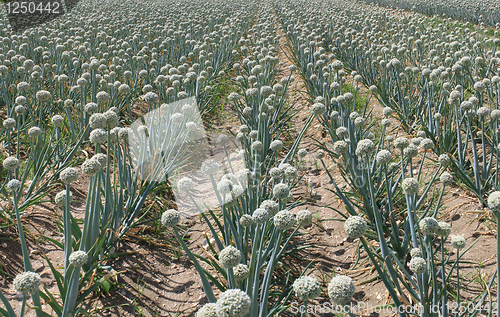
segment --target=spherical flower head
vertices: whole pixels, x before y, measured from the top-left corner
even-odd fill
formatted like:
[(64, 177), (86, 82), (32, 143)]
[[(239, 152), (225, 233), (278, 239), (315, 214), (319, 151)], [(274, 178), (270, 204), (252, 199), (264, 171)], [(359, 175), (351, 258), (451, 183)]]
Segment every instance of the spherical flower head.
[(252, 130), (251, 132), (250, 130), (248, 137), (249, 135), (249, 138), (254, 140), (256, 139), (258, 135), (258, 131), (256, 130)]
[(219, 255), (219, 261), (223, 267), (223, 268), (227, 269), (232, 268), (240, 264), (242, 256), (240, 251), (236, 248), (233, 246), (229, 245), (222, 250)]
[(193, 182), (191, 178), (187, 177), (184, 177), (180, 179), (179, 180), (177, 183), (177, 187), (180, 193), (186, 193), (193, 189)]
[(220, 134), (217, 138), (217, 144), (225, 145), (226, 144), (229, 142), (229, 137), (225, 134)]
[(248, 266), (244, 264), (238, 264), (237, 266), (233, 268), (233, 273), (236, 281), (242, 281), (248, 278), (250, 273)]
[(7, 118), (7, 119), (3, 121), (3, 126), (8, 130), (12, 129), (16, 126), (16, 122), (15, 119), (11, 118)]
[(31, 87), (29, 83), (22, 81), (17, 84), (17, 89), (22, 92), (25, 92), (32, 88)]
[(33, 127), (28, 130), (28, 136), (31, 138), (36, 138), (42, 134), (42, 130), (40, 128), (36, 127)]
[(130, 91), (130, 87), (126, 84), (121, 84), (118, 88), (118, 92), (121, 94), (128, 94)]
[(463, 101), (460, 106), (460, 107), (462, 110), (462, 111), (466, 112), (470, 111), (473, 107), (473, 103), (469, 101)]
[(96, 113), (92, 114), (89, 120), (89, 123), (92, 129), (104, 129), (106, 126), (106, 119), (104, 115), (100, 113)]
[[(56, 194), (55, 199), (55, 203), (61, 208), (66, 205), (66, 194), (67, 194), (66, 190), (63, 190)], [(73, 200), (73, 196), (71, 192), (71, 190), (69, 194), (69, 198), (70, 204)]]
[(354, 122), (354, 123), (356, 127), (360, 127), (364, 125), (365, 121), (365, 119), (361, 117), (359, 117), (355, 119)]
[(149, 128), (145, 125), (140, 125), (137, 129), (138, 134), (142, 136), (143, 136), (147, 135), (148, 129)]
[(91, 115), (97, 112), (98, 110), (98, 105), (96, 103), (90, 102), (91, 103), (87, 103), (84, 108), (85, 112), (87, 112), (87, 114)]
[(419, 184), (417, 179), (413, 178), (407, 178), (403, 180), (402, 185), (403, 192), (406, 194), (411, 195), (417, 194), (419, 189)]
[(100, 166), (102, 168), (106, 167), (108, 160), (107, 155), (102, 153), (97, 153), (90, 159), (96, 161)]
[(317, 279), (309, 276), (302, 276), (294, 281), (292, 286), (295, 294), (300, 300), (311, 300), (316, 298), (320, 296), (321, 292), (321, 287)]
[(275, 215), (273, 219), (275, 227), (279, 230), (281, 230), (285, 231), (290, 229), (296, 224), (296, 220), (295, 217), (290, 211), (286, 210), (281, 210), (283, 211), (280, 211)]
[(44, 90), (40, 90), (36, 92), (36, 99), (40, 100), (40, 101), (44, 102), (48, 101), (51, 97), (51, 93), (48, 91)]
[(486, 89), (486, 85), (481, 81), (474, 83), (474, 90), (475, 90), (480, 93), (484, 92)]
[(202, 307), (195, 313), (195, 317), (218, 317), (217, 313), (216, 308), (217, 307), (215, 303), (207, 303)]
[(270, 145), (270, 149), (275, 152), (278, 152), (283, 149), (283, 142), (279, 140), (273, 140)]
[(6, 158), (5, 158), (3, 162), (3, 166), (7, 171), (11, 171), (11, 172), (15, 170), (19, 167), (19, 160), (14, 156), (10, 156)]
[(398, 137), (394, 142), (394, 146), (399, 149), (402, 150), (407, 147), (409, 146), (409, 142), (407, 138), (402, 137)]
[(450, 163), (450, 159), (448, 155), (447, 154), (443, 154), (439, 156), (438, 160), (440, 164), (440, 166), (444, 167)]
[(311, 224), (313, 218), (311, 212), (308, 210), (301, 210), (297, 212), (296, 219), (299, 224), (303, 226)]
[(297, 153), (300, 158), (304, 158), (308, 153), (306, 149), (300, 149)]
[(266, 209), (260, 208), (259, 208), (255, 210), (252, 216), (254, 222), (258, 224), (263, 224), (267, 222), (269, 218), (269, 214)]
[(16, 179), (13, 179), (9, 181), (6, 186), (8, 191), (8, 192), (12, 193), (16, 193), (21, 186), (21, 182), (20, 181)]
[[(343, 96), (346, 102), (350, 102), (354, 100), (354, 95), (352, 93), (348, 92), (343, 95)], [(350, 118), (352, 119), (350, 120), (355, 120), (355, 117), (354, 119)]]
[(446, 238), (450, 235), (451, 231), (452, 228), (451, 228), (450, 224), (449, 224), (445, 222), (438, 222), (439, 229), (437, 230), (436, 234), (441, 237), (444, 238)]
[(72, 253), (71, 254), (68, 259), (70, 264), (77, 268), (82, 266), (87, 262), (88, 258), (87, 252), (80, 250), (79, 251), (75, 251)]
[(421, 219), (419, 223), (420, 228), (422, 233), (426, 235), (432, 235), (438, 232), (439, 229), (439, 225), (436, 219), (432, 217), (426, 217), (422, 219)]
[(403, 149), (403, 153), (405, 157), (409, 158), (413, 158), (417, 156), (418, 154), (418, 149), (415, 145), (411, 144), (409, 146)]
[(348, 236), (353, 239), (359, 238), (364, 235), (364, 234), (368, 228), (366, 220), (359, 216), (352, 216), (348, 218), (344, 224), (344, 228)]
[(20, 115), (23, 114), (26, 110), (25, 106), (21, 105), (16, 105), (18, 106), (15, 106), (14, 110), (16, 114)]
[(274, 179), (278, 179), (282, 177), (282, 170), (280, 168), (274, 167), (269, 170), (269, 172), (270, 176)]
[(350, 277), (341, 275), (332, 278), (328, 286), (328, 294), (332, 301), (337, 304), (344, 306), (349, 304), (355, 292), (355, 287), (354, 283)]
[(264, 209), (268, 212), (269, 216), (269, 217), (273, 217), (279, 210), (279, 204), (276, 202), (272, 200), (265, 200), (261, 203), (260, 208)]
[(231, 192), (233, 185), (233, 184), (230, 180), (226, 179), (221, 179), (217, 185), (217, 189), (220, 194), (225, 195), (229, 194)]
[(203, 173), (210, 176), (211, 175), (213, 175), (219, 171), (220, 167), (220, 166), (215, 160), (211, 159), (206, 159), (202, 164), (201, 169), (202, 173)]
[(429, 138), (424, 138), (421, 142), (420, 144), (421, 148), (425, 150), (425, 151), (430, 150), (432, 149), (434, 145), (432, 141), (433, 140), (427, 139)]
[(348, 131), (346, 127), (340, 127), (336, 129), (336, 133), (338, 138), (341, 139), (348, 137)]
[(363, 139), (368, 139), (372, 141), (375, 140), (375, 135), (374, 133), (370, 131), (366, 131), (363, 136)]
[(451, 239), (451, 244), (453, 248), (458, 249), (463, 249), (466, 245), (466, 240), (462, 236), (456, 235), (458, 236), (453, 236)]
[(107, 137), (108, 133), (103, 129), (99, 128), (91, 131), (89, 138), (90, 142), (94, 144), (102, 144), (107, 142)]
[(382, 119), (381, 124), (382, 126), (387, 128), (390, 127), (391, 123), (391, 121), (390, 120), (385, 118), (386, 119)]
[(253, 218), (253, 217), (247, 214), (244, 214), (240, 219), (240, 223), (242, 227), (247, 228), (251, 226), (254, 223)]
[(349, 116), (349, 117), (351, 121), (355, 121), (358, 117), (360, 117), (359, 113), (354, 111), (355, 112), (351, 112)]
[(246, 117), (250, 117), (252, 115), (253, 109), (250, 107), (245, 107), (243, 110), (243, 115)]
[(412, 248), (410, 252), (411, 257), (413, 258), (418, 257), (422, 257), (422, 252), (420, 248)]
[(420, 257), (414, 257), (410, 260), (409, 265), (409, 267), (412, 272), (416, 274), (422, 274), (426, 272), (427, 270), (427, 265), (426, 260)]
[(334, 141), (333, 147), (333, 151), (337, 153), (338, 154), (343, 154), (347, 152), (348, 150), (348, 146), (347, 142), (340, 140), (335, 142)]
[(248, 126), (246, 125), (241, 125), (239, 128), (239, 132), (244, 133), (248, 133), (250, 130)]
[(130, 136), (132, 136), (133, 131), (129, 128), (120, 128), (119, 132), (118, 130), (118, 135), (119, 139), (126, 141), (128, 140)]
[(496, 109), (492, 110), (490, 115), (491, 119), (491, 120), (495, 121), (499, 119), (500, 119), (500, 110)]
[(357, 145), (356, 151), (356, 155), (363, 157), (369, 156), (375, 149), (375, 145), (372, 140), (368, 139), (364, 139), (360, 141), (359, 141)]
[(273, 94), (274, 94), (274, 92), (272, 88), (273, 87), (267, 86), (262, 86), (260, 92), (262, 96), (267, 97)]
[(378, 165), (383, 165), (387, 164), (391, 161), (392, 157), (392, 155), (390, 151), (386, 150), (382, 150), (378, 152), (376, 157)]
[(400, 163), (393, 162), (389, 164), (389, 171), (394, 171), (398, 169), (400, 165)]
[(324, 151), (320, 149), (320, 150), (317, 151), (316, 154), (317, 159), (323, 159), (325, 157), (325, 153)]
[(297, 175), (297, 168), (294, 167), (287, 163), (280, 165), (281, 174), (283, 175), (284, 179), (291, 180), (293, 180)]
[(283, 183), (279, 183), (275, 185), (273, 189), (273, 195), (276, 199), (281, 200), (286, 199), (288, 196), (290, 192), (288, 185), (287, 185)]
[(114, 111), (113, 111), (110, 109), (103, 114), (105, 119), (105, 122), (106, 126), (113, 127), (115, 127), (118, 123), (119, 119), (117, 113)]
[(18, 105), (26, 105), (27, 103), (27, 98), (23, 96), (18, 96), (17, 98), (16, 96), (15, 103)]
[(262, 142), (258, 141), (253, 141), (251, 145), (252, 152), (253, 151), (258, 152), (262, 150), (263, 146)]
[(144, 100), (149, 104), (153, 104), (158, 103), (159, 99), (158, 95), (155, 93), (151, 91), (144, 95)]
[(169, 209), (163, 213), (161, 219), (161, 223), (165, 226), (171, 228), (175, 227), (178, 224), (180, 220), (180, 215), (178, 211), (174, 209)]
[(447, 185), (451, 184), (453, 180), (453, 176), (449, 173), (447, 172), (441, 173), (440, 180), (443, 184), (443, 185)]
[(229, 94), (228, 99), (228, 100), (232, 102), (237, 100), (241, 98), (241, 97), (238, 93), (234, 92), (233, 92)]
[(241, 184), (245, 185), (248, 183), (251, 173), (249, 169), (247, 168), (241, 168), (237, 173), (237, 178)]
[(238, 289), (230, 289), (222, 293), (220, 297), (216, 303), (216, 311), (218, 317), (242, 317), (250, 312), (251, 303), (251, 299), (245, 292)]
[(98, 102), (99, 103), (107, 103), (109, 101), (110, 97), (108, 93), (104, 91), (101, 91), (96, 94), (96, 99)]
[(316, 115), (318, 116), (324, 114), (326, 111), (326, 106), (324, 104), (320, 103), (314, 103), (311, 108), (312, 112)]
[(55, 127), (61, 127), (64, 123), (65, 120), (64, 119), (61, 115), (54, 115), (51, 120)]
[(30, 295), (36, 292), (41, 284), (41, 279), (38, 273), (32, 272), (24, 272), (17, 275), (13, 281), (14, 287), (16, 291), (25, 295)]
[(60, 173), (60, 179), (63, 183), (67, 185), (72, 183), (76, 181), (78, 179), (79, 175), (79, 173), (77, 169), (72, 167), (69, 167), (65, 169)]
[(500, 191), (493, 191), (488, 197), (488, 201), (487, 199), (488, 206), (491, 210), (495, 212), (499, 212), (500, 210)]
[(102, 167), (102, 165), (97, 160), (93, 159), (89, 159), (85, 161), (84, 162), (81, 167), (82, 172), (87, 175), (92, 176), (96, 174)]
[(490, 114), (490, 112), (489, 108), (485, 107), (480, 107), (476, 112), (478, 117), (480, 118), (484, 118)]

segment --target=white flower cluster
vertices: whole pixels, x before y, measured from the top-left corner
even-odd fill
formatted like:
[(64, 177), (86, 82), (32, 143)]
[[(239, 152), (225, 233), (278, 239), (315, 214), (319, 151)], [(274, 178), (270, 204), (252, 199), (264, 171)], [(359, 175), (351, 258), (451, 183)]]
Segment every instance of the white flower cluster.
[(328, 294), (332, 301), (337, 304), (344, 306), (349, 304), (355, 292), (355, 286), (353, 281), (350, 277), (343, 275), (339, 275), (332, 278), (328, 286)]
[(230, 289), (222, 293), (216, 303), (216, 309), (217, 317), (243, 317), (250, 312), (251, 303), (251, 298), (244, 292), (238, 289)]
[(32, 272), (24, 272), (17, 275), (13, 282), (15, 290), (25, 295), (30, 295), (36, 292), (41, 284), (41, 279), (38, 273)]
[(317, 279), (309, 276), (302, 276), (294, 281), (292, 287), (295, 294), (299, 299), (304, 300), (310, 300), (319, 297), (321, 291), (321, 287)]
[(233, 268), (239, 264), (240, 264), (242, 257), (241, 253), (238, 249), (233, 246), (229, 245), (222, 250), (219, 255), (219, 262), (221, 263), (222, 267), (227, 268), (225, 269)]
[(344, 228), (347, 234), (350, 238), (355, 239), (360, 238), (366, 231), (368, 227), (367, 224), (366, 220), (359, 216), (351, 216), (346, 220), (344, 224)]
[(161, 217), (161, 223), (165, 226), (171, 228), (175, 227), (179, 222), (180, 220), (180, 215), (178, 211), (174, 209), (169, 209), (164, 212)]

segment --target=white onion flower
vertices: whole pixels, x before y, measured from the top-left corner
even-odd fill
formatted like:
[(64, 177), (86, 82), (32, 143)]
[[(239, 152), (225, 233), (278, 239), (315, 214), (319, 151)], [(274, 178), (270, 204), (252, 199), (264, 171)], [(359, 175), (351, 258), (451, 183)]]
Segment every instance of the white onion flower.
[(180, 220), (180, 215), (178, 211), (174, 209), (170, 209), (165, 211), (162, 215), (161, 219), (161, 223), (165, 226), (171, 228), (175, 227), (179, 222)]
[(16, 291), (25, 295), (30, 295), (36, 292), (41, 284), (41, 279), (38, 273), (32, 272), (24, 272), (17, 275), (13, 281), (14, 287)]
[(242, 257), (241, 253), (238, 249), (233, 246), (229, 245), (230, 246), (227, 246), (220, 252), (219, 257), (219, 261), (224, 268), (227, 269), (232, 268), (240, 264)]
[(328, 294), (332, 301), (337, 304), (344, 306), (349, 304), (355, 292), (355, 287), (354, 283), (350, 277), (341, 275), (332, 278), (328, 286)]
[(302, 276), (294, 281), (292, 286), (295, 294), (299, 299), (304, 300), (309, 300), (314, 299), (320, 296), (321, 292), (321, 287), (317, 279), (309, 276)]

